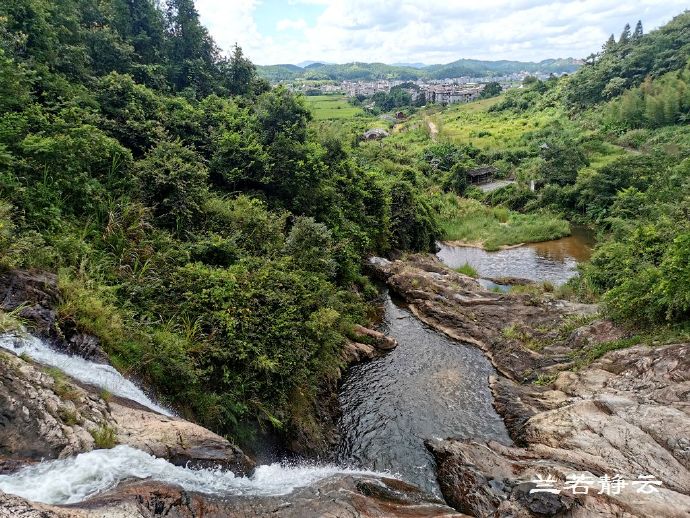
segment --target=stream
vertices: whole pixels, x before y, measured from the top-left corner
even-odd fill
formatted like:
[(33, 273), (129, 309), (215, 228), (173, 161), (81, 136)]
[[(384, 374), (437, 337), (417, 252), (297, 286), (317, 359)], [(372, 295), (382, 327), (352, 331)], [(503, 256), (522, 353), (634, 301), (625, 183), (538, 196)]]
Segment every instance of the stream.
[(382, 331), (398, 340), (399, 346), (383, 357), (352, 367), (344, 381), (340, 395), (343, 414), (340, 425), (343, 437), (338, 454), (339, 462), (381, 471), (388, 471), (439, 496), (434, 460), (423, 444), (425, 439), (455, 437), (488, 440), (493, 439), (507, 444), (511, 443), (503, 422), (493, 408), (488, 378), (495, 371), (481, 351), (475, 347), (456, 342), (428, 327), (385, 293), (384, 298), (385, 316)]
[[(460, 267), (466, 263), (474, 267), (482, 278), (514, 277), (536, 281), (548, 281), (560, 286), (578, 274), (577, 264), (590, 258), (594, 244), (594, 238), (590, 230), (573, 226), (571, 236), (556, 240), (525, 245), (489, 253), (479, 248), (464, 246), (453, 246), (443, 243), (439, 243), (440, 250), (437, 255), (444, 263), (452, 268)], [(484, 287), (494, 287), (486, 283)]]
[(96, 363), (77, 356), (69, 355), (55, 350), (42, 340), (30, 335), (23, 335), (5, 334), (0, 337), (0, 347), (19, 355), (26, 356), (43, 365), (58, 369), (79, 382), (106, 390), (112, 394), (138, 403), (156, 412), (169, 416), (174, 415), (171, 411), (156, 403), (140, 388), (126, 378), (110, 365)]
[[(180, 485), (186, 489), (221, 496), (244, 495), (282, 495), (336, 474), (383, 474), (395, 476), (418, 486), (437, 496), (441, 496), (436, 479), (434, 460), (423, 445), (425, 440), (435, 438), (470, 438), (511, 443), (502, 419), (494, 410), (487, 378), (496, 372), (483, 353), (475, 347), (454, 341), (423, 324), (401, 303), (383, 291), (384, 317), (382, 330), (399, 341), (399, 346), (381, 358), (351, 367), (340, 390), (342, 440), (337, 452), (338, 466), (268, 464), (258, 467), (251, 477), (239, 477), (228, 471), (179, 467), (128, 446), (92, 451), (67, 459), (49, 461), (30, 466), (10, 475), (0, 475), (0, 491), (18, 495), (33, 501), (56, 504), (77, 503), (111, 489), (126, 479), (147, 479)], [(475, 248), (443, 246), (437, 256), (452, 268), (468, 262), (486, 277), (519, 277), (562, 284), (577, 273), (577, 263), (590, 257), (592, 243), (588, 236), (575, 234), (569, 238), (489, 253)], [(78, 381), (104, 389), (166, 415), (173, 413), (156, 403), (142, 390), (111, 367), (56, 351), (38, 338), (27, 336), (1, 335), (0, 347), (63, 371)]]

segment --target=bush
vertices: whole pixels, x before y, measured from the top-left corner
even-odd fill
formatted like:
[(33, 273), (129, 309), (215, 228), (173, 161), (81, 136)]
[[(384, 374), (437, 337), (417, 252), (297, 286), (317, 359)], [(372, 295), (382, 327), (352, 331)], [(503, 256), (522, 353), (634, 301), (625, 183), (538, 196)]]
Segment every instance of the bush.
[(208, 173), (200, 158), (195, 152), (177, 142), (161, 142), (147, 154), (145, 158), (136, 165), (142, 196), (145, 202), (153, 206), (156, 219), (161, 226), (178, 231), (189, 230), (191, 225), (202, 212), (202, 208), (207, 198), (207, 185)]

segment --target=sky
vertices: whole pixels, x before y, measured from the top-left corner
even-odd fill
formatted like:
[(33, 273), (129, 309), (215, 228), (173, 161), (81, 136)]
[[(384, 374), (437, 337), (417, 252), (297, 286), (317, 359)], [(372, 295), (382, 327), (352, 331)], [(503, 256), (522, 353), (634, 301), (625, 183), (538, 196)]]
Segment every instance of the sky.
[(461, 58), (533, 61), (561, 57), (583, 58), (599, 49), (611, 33), (620, 34), (625, 23), (635, 24), (641, 18), (646, 32), (662, 25), (688, 7), (687, 0), (566, 0), (555, 2), (532, 0), (195, 0), (201, 19), (221, 48), (227, 52), (237, 42), (252, 61), (261, 65), (289, 63), (295, 64), (309, 60), (340, 63), (356, 61), (394, 63), (448, 63)]

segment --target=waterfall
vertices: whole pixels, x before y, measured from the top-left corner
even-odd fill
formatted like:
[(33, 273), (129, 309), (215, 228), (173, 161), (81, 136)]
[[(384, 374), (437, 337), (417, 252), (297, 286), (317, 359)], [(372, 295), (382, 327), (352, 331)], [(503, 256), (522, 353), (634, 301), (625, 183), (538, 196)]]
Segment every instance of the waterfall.
[(372, 472), (351, 470), (332, 466), (312, 466), (308, 465), (286, 466), (278, 464), (264, 465), (257, 468), (252, 477), (238, 477), (231, 472), (218, 469), (192, 469), (176, 466), (164, 460), (127, 446), (118, 446), (108, 450), (96, 450), (66, 459), (49, 461), (27, 467), (11, 475), (0, 475), (0, 491), (16, 495), (31, 501), (52, 504), (75, 504), (114, 488), (121, 482), (128, 479), (151, 480), (180, 486), (186, 490), (215, 495), (221, 497), (247, 495), (267, 496), (288, 494), (297, 488), (307, 486), (333, 475), (340, 474), (391, 476)]
[(71, 356), (57, 351), (53, 349), (41, 339), (29, 335), (23, 336), (7, 334), (0, 336), (0, 347), (13, 352), (18, 355), (26, 355), (38, 363), (59, 369), (72, 378), (82, 383), (95, 386), (106, 390), (114, 395), (131, 400), (159, 413), (169, 416), (173, 415), (171, 411), (155, 403), (142, 390), (129, 380), (124, 377), (110, 365), (100, 364), (86, 360), (78, 356)]

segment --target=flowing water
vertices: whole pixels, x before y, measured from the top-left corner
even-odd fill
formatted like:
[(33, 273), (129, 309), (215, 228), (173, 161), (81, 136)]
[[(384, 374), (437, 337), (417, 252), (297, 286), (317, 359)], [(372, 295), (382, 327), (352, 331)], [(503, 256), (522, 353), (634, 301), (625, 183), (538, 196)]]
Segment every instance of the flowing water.
[(504, 277), (514, 277), (528, 279), (535, 281), (549, 281), (556, 285), (562, 285), (577, 274), (577, 264), (590, 258), (595, 239), (590, 231), (575, 227), (571, 236), (556, 240), (526, 245), (493, 252), (487, 252), (478, 248), (462, 246), (452, 246), (440, 243), (440, 250), (437, 255), (444, 263), (453, 268), (457, 268), (467, 263), (476, 269), (480, 276), (493, 278)]
[(45, 462), (25, 468), (13, 475), (0, 475), (0, 491), (20, 496), (32, 501), (53, 504), (71, 504), (80, 502), (115, 487), (124, 480), (145, 479), (178, 485), (187, 490), (220, 496), (258, 495), (265, 496), (288, 494), (297, 488), (306, 486), (336, 474), (376, 474), (372, 472), (349, 470), (332, 466), (285, 466), (278, 464), (259, 466), (251, 477), (239, 477), (228, 471), (207, 469), (196, 470), (175, 466), (166, 461), (127, 446), (118, 446), (109, 450), (96, 450), (67, 459)]
[(17, 335), (7, 334), (0, 336), (0, 347), (13, 352), (18, 355), (26, 355), (38, 363), (58, 369), (79, 382), (97, 387), (106, 390), (112, 394), (133, 401), (162, 414), (170, 416), (172, 412), (156, 403), (132, 382), (124, 377), (115, 369), (111, 366), (92, 362), (77, 356), (72, 356), (56, 351), (40, 339), (29, 335)]
[(406, 309), (385, 295), (384, 332), (398, 340), (400, 346), (383, 357), (351, 368), (342, 386), (340, 397), (343, 412), (341, 427), (344, 437), (339, 449), (339, 461), (370, 469), (390, 471), (436, 495), (440, 494), (436, 480), (434, 460), (423, 445), (426, 439), (451, 437), (460, 438), (493, 439), (509, 444), (510, 440), (502, 420), (493, 408), (488, 378), (495, 371), (480, 349), (453, 341), (423, 324)]

